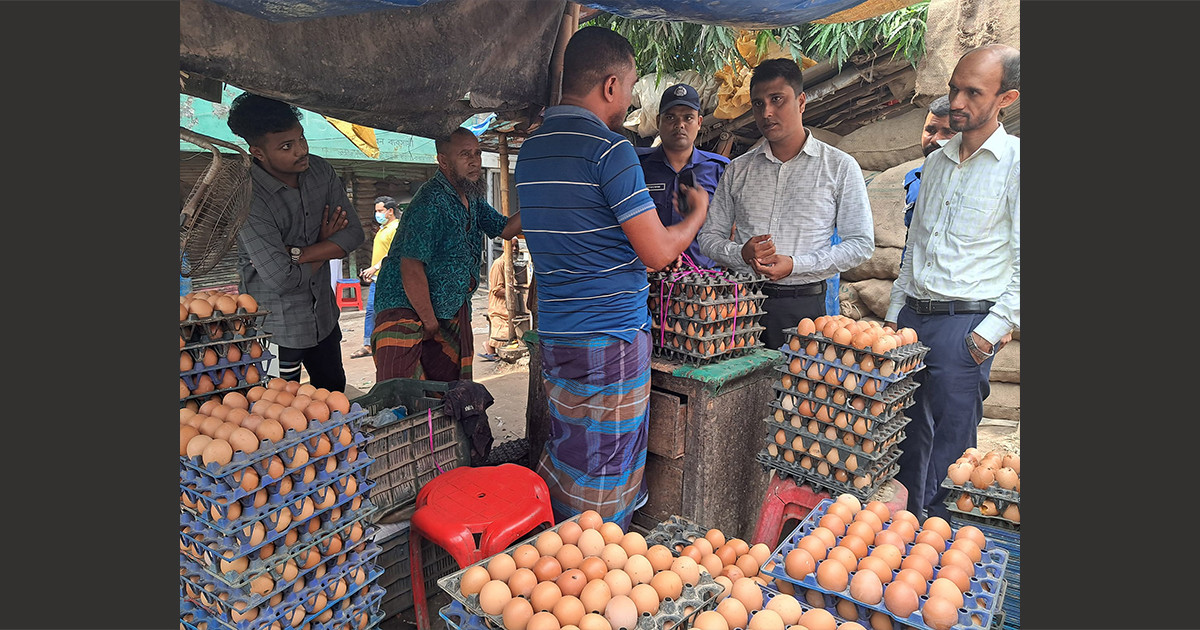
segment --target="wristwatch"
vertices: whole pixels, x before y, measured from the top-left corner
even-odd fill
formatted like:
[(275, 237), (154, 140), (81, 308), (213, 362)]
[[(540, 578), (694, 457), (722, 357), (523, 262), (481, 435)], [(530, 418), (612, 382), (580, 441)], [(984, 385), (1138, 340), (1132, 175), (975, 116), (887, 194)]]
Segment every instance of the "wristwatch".
[(301, 254), (301, 247), (291, 246), (288, 249), (292, 262), (298, 264)]
[(966, 337), (966, 342), (970, 351), (979, 355), (985, 358), (985, 359), (994, 356), (995, 350), (991, 352), (984, 352), (974, 341), (973, 333), (968, 333)]

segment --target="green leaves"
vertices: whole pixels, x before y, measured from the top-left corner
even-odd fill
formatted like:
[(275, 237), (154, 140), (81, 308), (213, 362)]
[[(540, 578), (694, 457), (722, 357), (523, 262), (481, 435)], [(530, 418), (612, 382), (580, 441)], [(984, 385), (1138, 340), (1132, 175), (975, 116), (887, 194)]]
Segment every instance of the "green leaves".
[[(830, 60), (840, 66), (852, 55), (895, 46), (894, 54), (906, 59), (914, 65), (923, 55), (929, 0), (922, 0), (915, 4), (877, 17), (850, 23), (826, 24), (808, 23), (756, 32), (756, 47), (761, 54), (772, 40), (797, 58), (802, 54), (817, 61)], [(629, 19), (601, 12), (587, 23), (611, 28), (629, 39), (634, 48), (639, 75), (655, 72), (660, 78), (662, 74), (693, 69), (703, 74), (712, 74), (735, 60), (744, 61), (734, 45), (739, 32), (732, 28), (716, 25)]]

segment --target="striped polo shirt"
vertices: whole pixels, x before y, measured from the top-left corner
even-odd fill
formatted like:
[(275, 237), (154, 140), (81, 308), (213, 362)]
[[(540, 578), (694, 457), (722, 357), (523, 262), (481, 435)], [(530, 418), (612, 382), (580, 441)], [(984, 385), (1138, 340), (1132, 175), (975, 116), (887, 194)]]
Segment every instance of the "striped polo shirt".
[(624, 136), (611, 130), (591, 111), (577, 106), (562, 105), (546, 108), (542, 125), (522, 143), (515, 173), (522, 218), (522, 227), (533, 263), (537, 285), (539, 335), (552, 336), (610, 335), (631, 342), (639, 331), (650, 331), (647, 272), (620, 225), (641, 213), (655, 210), (634, 148)]

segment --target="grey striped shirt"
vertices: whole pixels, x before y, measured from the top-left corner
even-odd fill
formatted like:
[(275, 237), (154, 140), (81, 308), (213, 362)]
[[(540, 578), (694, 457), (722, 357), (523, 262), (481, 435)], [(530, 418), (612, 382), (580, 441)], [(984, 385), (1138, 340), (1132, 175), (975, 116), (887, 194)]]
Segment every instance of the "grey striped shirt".
[[(771, 154), (769, 141), (731, 161), (718, 184), (709, 209), (707, 219), (697, 238), (702, 252), (730, 270), (752, 271), (741, 259), (741, 247), (753, 236), (771, 234), (778, 253), (793, 257), (793, 269), (790, 275), (777, 281), (780, 285), (800, 285), (824, 280), (866, 262), (874, 253), (874, 229), (872, 215), (861, 168), (851, 156), (817, 139), (810, 133), (800, 152), (785, 164)], [(835, 226), (841, 241), (838, 245), (830, 245)]]

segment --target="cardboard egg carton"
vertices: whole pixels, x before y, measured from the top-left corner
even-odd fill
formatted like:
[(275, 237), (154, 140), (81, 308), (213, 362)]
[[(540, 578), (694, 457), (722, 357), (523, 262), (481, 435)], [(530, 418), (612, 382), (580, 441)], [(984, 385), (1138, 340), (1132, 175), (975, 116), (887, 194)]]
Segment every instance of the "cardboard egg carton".
[[(653, 615), (647, 612), (640, 616), (634, 628), (615, 628), (612, 630), (661, 630), (667, 625), (681, 630), (687, 628), (691, 620), (701, 612), (715, 608), (717, 597), (724, 589), (706, 570), (701, 570), (698, 583), (694, 585), (685, 583), (678, 599), (667, 598), (661, 601), (658, 612)], [(464, 597), (460, 589), (463, 573), (475, 566), (486, 566), (490, 557), (467, 566), (438, 580), (438, 585), (462, 605), (468, 613), (486, 620), (498, 628), (505, 627), (501, 615), (489, 615), (480, 608), (478, 593)], [(541, 532), (514, 543), (503, 552), (511, 554), (518, 547), (524, 544), (534, 545)], [(578, 522), (579, 514), (549, 529), (558, 532), (566, 522)]]
[[(252, 531), (239, 531), (233, 535), (226, 535), (213, 529), (205, 522), (185, 512), (180, 513), (180, 529), (181, 551), (201, 564), (208, 566), (219, 567), (219, 560), (231, 561), (258, 553), (262, 547), (282, 541), (290, 530), (299, 531), (296, 546), (311, 542), (321, 545), (328, 540), (330, 533), (347, 529), (355, 521), (373, 514), (378, 508), (367, 499), (373, 483), (369, 481), (359, 484), (354, 495), (341, 496), (333, 505), (315, 510), (311, 516), (301, 521), (294, 521), (281, 532), (264, 527), (262, 540), (255, 542)], [(336, 522), (332, 520), (335, 509), (341, 509), (342, 515)], [(320, 524), (315, 531), (309, 529), (313, 518)], [(354, 504), (358, 504), (357, 510), (350, 507)]]
[[(241, 482), (234, 482), (230, 477), (236, 473), (252, 465), (262, 463), (272, 456), (277, 455), (284, 461), (285, 466), (290, 463), (289, 449), (298, 443), (315, 440), (322, 434), (334, 441), (341, 426), (354, 422), (364, 415), (362, 408), (352, 402), (349, 413), (343, 414), (337, 411), (331, 412), (329, 419), (324, 422), (310, 419), (308, 428), (302, 431), (287, 428), (282, 439), (276, 441), (262, 440), (258, 449), (249, 454), (236, 450), (230, 462), (221, 467), (214, 462), (205, 465), (199, 455), (192, 457), (180, 456), (181, 477), (185, 474), (184, 468), (190, 469), (217, 481), (226, 481), (230, 488), (236, 487)], [(255, 469), (261, 474), (265, 474), (265, 469)]]
[(283, 510), (288, 509), (290, 517), (298, 517), (301, 512), (300, 505), (305, 498), (311, 498), (315, 504), (331, 500), (330, 491), (351, 497), (360, 494), (358, 488), (369, 481), (365, 473), (373, 461), (367, 457), (359, 457), (353, 462), (333, 460), (337, 465), (331, 472), (321, 468), (308, 483), (296, 482), (286, 494), (277, 493), (278, 483), (268, 490), (267, 501), (259, 507), (253, 506), (253, 495), (237, 501), (242, 507), (234, 519), (229, 518), (231, 501), (223, 502), (186, 487), (180, 487), (196, 505), (192, 508), (181, 502), (181, 510), (191, 514), (217, 533), (229, 536), (236, 536), (255, 523), (261, 523), (269, 529), (274, 529), (280, 525)]
[[(801, 454), (806, 454), (815, 459), (822, 459), (852, 475), (857, 474), (860, 469), (867, 469), (889, 456), (893, 446), (897, 446), (904, 436), (902, 429), (909, 422), (908, 418), (901, 416), (888, 423), (881, 431), (881, 435), (878, 441), (870, 440), (870, 451), (861, 445), (849, 445), (842, 439), (842, 435), (855, 435), (849, 432), (837, 429), (833, 424), (825, 427), (839, 433), (835, 439), (828, 438), (824, 432), (816, 434), (810, 432), (807, 426), (795, 427), (789, 422), (779, 423), (773, 415), (762, 420), (769, 427), (766, 437), (768, 445), (774, 444), (780, 449), (789, 449), (796, 452), (797, 459)], [(783, 430), (787, 444), (781, 444), (776, 440), (777, 432)], [(852, 454), (856, 462), (854, 470), (847, 466), (847, 460)], [(800, 448), (795, 447), (798, 438)]]
[(901, 452), (896, 446), (891, 447), (882, 460), (865, 469), (860, 467), (853, 475), (846, 471), (848, 482), (839, 481), (833, 475), (836, 466), (830, 465), (830, 475), (824, 475), (819, 472), (815, 460), (811, 468), (804, 468), (800, 462), (802, 458), (798, 458), (793, 462), (789, 462), (781, 455), (771, 455), (768, 447), (757, 453), (755, 459), (767, 469), (774, 469), (781, 478), (791, 477), (800, 483), (807, 483), (819, 490), (824, 490), (835, 496), (844, 493), (850, 494), (862, 500), (868, 500), (885, 484), (894, 477), (898, 469), (896, 462)]
[[(230, 630), (263, 630), (280, 625), (287, 627), (292, 625), (290, 614), (298, 607), (303, 606), (305, 613), (296, 628), (312, 622), (326, 610), (334, 610), (335, 614), (322, 625), (326, 627), (339, 627), (331, 623), (336, 616), (344, 624), (361, 612), (370, 615), (372, 608), (376, 608), (384, 592), (376, 583), (382, 572), (369, 557), (357, 552), (350, 552), (342, 562), (329, 569), (324, 576), (304, 585), (301, 589), (289, 592), (277, 603), (271, 606), (269, 599), (293, 586), (294, 582), (277, 589), (268, 596), (254, 595), (255, 604), (241, 599), (242, 593), (226, 593), (226, 598), (219, 597), (220, 589), (206, 590), (191, 579), (195, 575), (181, 575), (181, 598), (195, 605), (207, 614), (210, 621)], [(361, 584), (349, 579), (345, 593), (335, 599), (334, 584), (340, 578), (357, 569), (368, 572)], [(251, 621), (235, 621), (233, 613), (246, 614), (252, 609), (257, 609), (257, 616)]]
[[(895, 348), (885, 353), (880, 353), (867, 349), (861, 349), (850, 345), (838, 343), (818, 332), (807, 335), (799, 335), (793, 330), (785, 330), (789, 345), (787, 349), (793, 353), (822, 358), (830, 362), (839, 361), (847, 367), (857, 366), (861, 371), (863, 358), (870, 357), (874, 368), (863, 372), (875, 372), (878, 376), (889, 377), (897, 373), (901, 378), (923, 366), (923, 359), (931, 349), (918, 341)], [(798, 349), (790, 348), (794, 339), (798, 344)]]
[[(850, 595), (848, 586), (840, 592), (822, 587), (815, 578), (815, 571), (800, 580), (793, 579), (784, 569), (784, 559), (803, 537), (810, 534), (835, 500), (825, 499), (812, 509), (795, 529), (772, 553), (761, 569), (761, 573), (792, 584), (798, 589), (816, 590), (825, 595), (826, 608), (833, 610), (840, 599), (850, 600), (857, 607), (860, 617), (868, 617), (874, 612), (882, 612), (901, 624), (921, 630), (933, 630), (924, 622), (919, 609), (907, 617), (899, 617), (885, 607), (882, 600), (877, 604), (868, 604), (856, 600)], [(963, 594), (964, 604), (959, 610), (959, 622), (953, 627), (967, 630), (986, 630), (992, 626), (993, 618), (1000, 610), (1006, 585), (1003, 579), (1009, 553), (991, 540), (987, 540), (980, 562), (975, 563), (975, 573), (970, 579), (970, 588)], [(913, 544), (905, 544), (904, 555), (910, 553)], [(889, 528), (894, 521), (890, 519), (883, 524), (884, 529)], [(835, 545), (841, 542), (843, 536), (836, 536)], [(951, 541), (947, 541), (945, 549), (949, 549)], [(926, 598), (920, 598), (922, 604)]]

